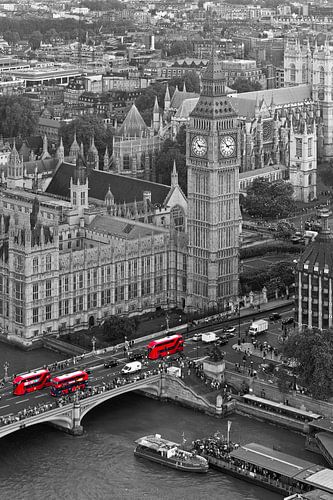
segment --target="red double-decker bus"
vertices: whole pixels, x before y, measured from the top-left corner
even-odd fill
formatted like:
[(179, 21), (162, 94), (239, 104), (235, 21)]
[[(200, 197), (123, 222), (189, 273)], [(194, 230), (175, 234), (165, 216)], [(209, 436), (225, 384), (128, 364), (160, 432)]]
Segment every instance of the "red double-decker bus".
[(51, 396), (59, 396), (68, 394), (76, 391), (77, 390), (83, 390), (87, 387), (88, 381), (88, 373), (84, 371), (77, 371), (70, 373), (66, 374), (55, 377), (51, 380)]
[(43, 369), (32, 372), (16, 376), (13, 381), (13, 395), (23, 395), (27, 393), (42, 389), (46, 387), (50, 386), (50, 381), (51, 375), (48, 369)]
[(184, 347), (184, 340), (181, 334), (176, 334), (169, 337), (161, 338), (163, 339), (154, 340), (149, 343), (147, 347), (148, 351), (148, 358), (152, 360), (156, 360), (156, 359), (174, 354), (183, 351)]

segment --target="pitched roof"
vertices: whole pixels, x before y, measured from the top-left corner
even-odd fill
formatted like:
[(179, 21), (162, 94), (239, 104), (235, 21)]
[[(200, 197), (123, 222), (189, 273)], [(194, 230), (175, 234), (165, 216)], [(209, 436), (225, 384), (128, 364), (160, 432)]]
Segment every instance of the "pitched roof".
[(48, 159), (28, 161), (24, 163), (24, 168), (26, 171), (28, 175), (34, 174), (36, 168), (37, 166), (37, 172), (40, 173), (54, 171), (57, 165), (59, 160), (55, 158), (46, 158)]
[(171, 100), (170, 107), (174, 109), (178, 109), (186, 99), (198, 98), (199, 96), (200, 95), (193, 92), (181, 91), (179, 91), (177, 87), (176, 88), (173, 95)]
[(222, 62), (213, 54), (201, 78), (202, 86), (202, 90), (198, 102), (191, 115), (192, 116), (202, 117), (210, 119), (229, 118), (233, 118), (237, 116), (236, 112), (231, 101), (227, 95), (225, 89), (225, 77), (224, 72), (222, 69)]
[[(111, 172), (96, 170), (91, 170), (88, 177), (89, 185), (89, 197), (99, 200), (104, 201), (108, 191), (109, 185), (116, 204), (123, 203), (132, 203), (136, 200), (138, 201), (143, 200), (143, 191), (151, 191), (151, 204), (163, 204), (171, 188), (169, 186), (139, 179), (119, 175)], [(56, 171), (46, 191), (48, 193), (68, 198), (70, 197), (70, 180), (74, 175), (75, 165), (67, 163), (62, 163)]]
[(115, 235), (127, 240), (135, 239), (165, 232), (165, 230), (154, 226), (137, 222), (130, 219), (119, 218), (106, 214), (96, 216), (92, 222), (88, 226), (89, 229), (96, 231)]
[(61, 124), (59, 120), (55, 120), (51, 118), (41, 116), (38, 121), (38, 125), (50, 127), (58, 129), (60, 129)]
[(285, 105), (302, 102), (307, 99), (311, 99), (311, 86), (307, 84), (290, 87), (281, 88), (270, 90), (263, 90), (243, 93), (239, 94), (235, 94), (231, 96), (233, 100), (250, 100), (256, 102), (257, 98), (259, 102), (263, 99), (269, 107), (273, 96), (274, 104), (278, 106)]
[(148, 128), (134, 103), (133, 104), (121, 126), (115, 135), (121, 136), (128, 137), (139, 137), (143, 135), (148, 132)]
[(193, 98), (185, 99), (180, 106), (175, 114), (175, 118), (188, 118), (191, 112), (192, 112), (196, 105), (200, 97), (197, 97)]

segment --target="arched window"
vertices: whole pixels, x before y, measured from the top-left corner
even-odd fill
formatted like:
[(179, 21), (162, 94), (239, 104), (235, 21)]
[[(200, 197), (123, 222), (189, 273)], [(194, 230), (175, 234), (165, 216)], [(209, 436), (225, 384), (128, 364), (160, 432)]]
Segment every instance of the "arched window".
[(325, 83), (325, 71), (323, 67), (320, 67), (319, 70), (319, 81), (320, 85), (324, 85)]
[(295, 82), (296, 80), (296, 69), (294, 64), (291, 64), (290, 67), (290, 78), (292, 82)]
[(306, 64), (303, 64), (302, 67), (302, 83), (307, 83), (307, 69)]
[(183, 209), (178, 205), (177, 205), (171, 209), (171, 223), (175, 230), (177, 231), (184, 232), (185, 230), (185, 217)]
[(312, 184), (312, 174), (310, 173), (308, 177), (308, 186), (311, 186)]

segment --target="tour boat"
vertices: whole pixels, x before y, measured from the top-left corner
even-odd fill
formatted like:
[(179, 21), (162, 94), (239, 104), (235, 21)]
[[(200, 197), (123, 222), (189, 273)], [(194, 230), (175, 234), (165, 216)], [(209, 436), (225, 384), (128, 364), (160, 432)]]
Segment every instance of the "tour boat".
[(145, 436), (135, 441), (137, 445), (134, 451), (134, 454), (139, 457), (147, 459), (178, 470), (190, 472), (197, 472), (204, 473), (208, 471), (208, 460), (200, 456), (196, 452), (191, 452), (181, 449), (180, 445), (171, 441), (162, 438), (158, 433), (154, 435)]

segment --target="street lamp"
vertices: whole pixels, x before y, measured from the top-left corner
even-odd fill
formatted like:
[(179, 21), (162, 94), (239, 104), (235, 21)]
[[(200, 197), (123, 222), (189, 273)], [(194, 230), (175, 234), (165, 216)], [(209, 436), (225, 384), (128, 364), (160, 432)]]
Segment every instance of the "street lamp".
[(166, 333), (170, 332), (169, 331), (169, 314), (167, 309), (166, 314)]
[(8, 377), (8, 373), (9, 363), (6, 361), (3, 366), (4, 370), (4, 379), (6, 380)]
[(91, 340), (92, 344), (92, 352), (95, 353), (96, 347), (96, 342), (97, 340), (95, 336), (93, 336)]

